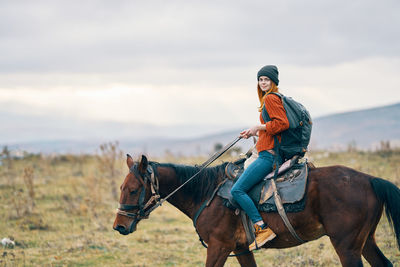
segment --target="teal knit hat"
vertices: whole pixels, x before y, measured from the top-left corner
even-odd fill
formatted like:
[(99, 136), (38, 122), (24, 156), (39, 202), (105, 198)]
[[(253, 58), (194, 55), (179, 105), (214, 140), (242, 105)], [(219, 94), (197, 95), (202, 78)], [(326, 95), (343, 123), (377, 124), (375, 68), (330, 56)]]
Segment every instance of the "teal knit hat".
[(266, 76), (270, 79), (277, 85), (279, 84), (279, 79), (278, 77), (279, 73), (278, 68), (274, 65), (266, 65), (259, 70), (257, 74), (257, 80), (259, 80), (260, 76)]

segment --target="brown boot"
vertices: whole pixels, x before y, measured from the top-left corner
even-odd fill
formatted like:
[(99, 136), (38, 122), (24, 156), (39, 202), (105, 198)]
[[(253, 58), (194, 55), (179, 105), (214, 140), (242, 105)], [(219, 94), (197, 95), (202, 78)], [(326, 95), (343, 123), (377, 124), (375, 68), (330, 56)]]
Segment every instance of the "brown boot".
[(273, 239), (276, 237), (276, 234), (268, 227), (264, 229), (262, 229), (262, 227), (256, 224), (254, 225), (255, 229), (255, 235), (256, 237), (254, 242), (249, 246), (249, 250), (252, 251), (252, 250), (261, 248), (264, 244)]

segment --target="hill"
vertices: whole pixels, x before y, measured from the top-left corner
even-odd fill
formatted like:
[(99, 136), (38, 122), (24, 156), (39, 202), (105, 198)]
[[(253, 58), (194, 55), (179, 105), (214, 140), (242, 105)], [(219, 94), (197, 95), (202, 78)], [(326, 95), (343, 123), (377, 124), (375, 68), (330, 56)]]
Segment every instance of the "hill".
[[(1, 145), (7, 145), (16, 150), (24, 150), (32, 152), (57, 153), (94, 153), (101, 143), (112, 140), (120, 140), (120, 146), (125, 152), (135, 154), (142, 153), (159, 156), (169, 153), (177, 155), (208, 155), (214, 151), (214, 147), (217, 143), (226, 144), (233, 140), (244, 127), (228, 131), (223, 131), (213, 134), (206, 134), (202, 136), (184, 138), (180, 136), (173, 138), (176, 126), (160, 127), (145, 124), (141, 125), (132, 124), (99, 122), (91, 123), (70, 120), (60, 126), (55, 118), (48, 123), (38, 118), (18, 116), (8, 116), (4, 123), (12, 126), (3, 130), (0, 134)], [(391, 146), (400, 146), (400, 103), (392, 105), (342, 113), (316, 118), (313, 122), (313, 129), (310, 147), (311, 150), (325, 149), (334, 150), (345, 150), (349, 145), (365, 150), (374, 150), (380, 146), (381, 141), (389, 141)], [(185, 129), (187, 136), (191, 136), (203, 126), (190, 126), (180, 125), (178, 129)], [(245, 151), (253, 145), (252, 140), (239, 141), (238, 145)], [(16, 140), (11, 141), (10, 136)], [(65, 135), (59, 135), (60, 131)], [(216, 129), (211, 127), (207, 129)]]
[(390, 141), (391, 145), (396, 146), (400, 146), (400, 103), (386, 106), (356, 111), (348, 112), (321, 117), (314, 120), (313, 130), (311, 140), (311, 149), (345, 149), (349, 144), (361, 149), (375, 149), (380, 146), (380, 141)]
[[(391, 146), (396, 147), (400, 147), (400, 103), (397, 104), (374, 108), (336, 114), (320, 117), (313, 120), (313, 128), (310, 146), (310, 150), (317, 150), (321, 149), (334, 150), (342, 150), (346, 149), (350, 146), (365, 150), (374, 150), (380, 147), (382, 141), (389, 141)], [(239, 131), (237, 130), (208, 136), (183, 142), (177, 143), (180, 145), (173, 148), (179, 150), (178, 147), (183, 147), (188, 150), (194, 146), (200, 147), (206, 151), (212, 151), (213, 145), (219, 142), (223, 144), (227, 144), (234, 139)], [(251, 146), (251, 141), (245, 141), (245, 144), (240, 144), (244, 150)]]

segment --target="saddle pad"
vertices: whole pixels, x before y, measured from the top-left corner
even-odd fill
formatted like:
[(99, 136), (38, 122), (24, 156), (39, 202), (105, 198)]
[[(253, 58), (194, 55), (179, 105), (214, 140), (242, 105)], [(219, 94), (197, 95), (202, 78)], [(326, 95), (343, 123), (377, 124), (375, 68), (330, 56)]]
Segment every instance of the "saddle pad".
[[(290, 203), (294, 203), (301, 200), (303, 197), (305, 192), (308, 173), (307, 165), (305, 163), (301, 165), (296, 165), (289, 171), (284, 175), (276, 179), (277, 188), (283, 204)], [(268, 179), (263, 187), (259, 200), (259, 204), (267, 203), (274, 204), (273, 191), (270, 178)]]
[[(282, 202), (286, 212), (298, 212), (304, 209), (305, 205), (305, 195), (307, 183), (307, 176), (308, 172), (306, 163), (305, 163), (295, 165), (282, 176), (277, 178), (276, 181), (277, 188), (282, 200)], [(271, 212), (277, 212), (270, 180), (269, 180), (264, 180), (254, 186), (248, 193), (248, 194), (260, 211)], [(228, 179), (221, 187), (217, 193), (217, 195), (224, 199), (224, 205), (232, 209), (240, 208), (233, 198), (230, 192), (234, 182)]]

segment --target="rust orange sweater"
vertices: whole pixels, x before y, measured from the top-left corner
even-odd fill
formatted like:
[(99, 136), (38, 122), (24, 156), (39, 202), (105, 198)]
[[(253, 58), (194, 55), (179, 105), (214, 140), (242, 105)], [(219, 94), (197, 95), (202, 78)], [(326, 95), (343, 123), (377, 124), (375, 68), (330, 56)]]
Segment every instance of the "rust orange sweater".
[[(274, 145), (274, 135), (278, 134), (283, 131), (289, 128), (289, 122), (287, 118), (285, 110), (283, 106), (282, 101), (280, 97), (274, 94), (269, 94), (265, 99), (264, 103), (266, 110), (268, 114), (271, 119), (272, 120), (266, 123), (265, 122), (262, 117), (262, 115), (260, 112), (260, 120), (262, 124), (266, 124), (266, 130), (259, 130), (259, 138), (256, 147), (258, 152), (273, 149)], [(280, 141), (280, 134), (278, 138)]]

